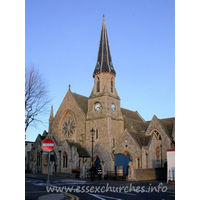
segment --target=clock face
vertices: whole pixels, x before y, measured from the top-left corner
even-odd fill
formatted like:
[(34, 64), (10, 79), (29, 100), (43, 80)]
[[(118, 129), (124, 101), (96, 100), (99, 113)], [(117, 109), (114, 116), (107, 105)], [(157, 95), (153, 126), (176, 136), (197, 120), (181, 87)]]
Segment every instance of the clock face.
[(96, 103), (94, 106), (94, 110), (97, 111), (99, 111), (101, 108), (101, 104), (100, 103)]
[(63, 134), (67, 136), (68, 137), (70, 137), (74, 134), (75, 130), (75, 124), (74, 119), (71, 115), (67, 115), (63, 123)]
[(116, 107), (114, 103), (112, 103), (111, 105), (111, 109), (114, 113), (116, 111)]

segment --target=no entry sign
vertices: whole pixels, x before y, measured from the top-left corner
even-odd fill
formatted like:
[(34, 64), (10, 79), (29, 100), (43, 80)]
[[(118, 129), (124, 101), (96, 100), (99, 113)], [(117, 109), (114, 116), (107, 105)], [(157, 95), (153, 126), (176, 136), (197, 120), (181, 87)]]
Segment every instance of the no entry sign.
[(48, 138), (44, 140), (43, 139), (42, 145), (42, 149), (47, 152), (49, 152), (53, 150), (55, 145), (54, 141), (52, 139)]

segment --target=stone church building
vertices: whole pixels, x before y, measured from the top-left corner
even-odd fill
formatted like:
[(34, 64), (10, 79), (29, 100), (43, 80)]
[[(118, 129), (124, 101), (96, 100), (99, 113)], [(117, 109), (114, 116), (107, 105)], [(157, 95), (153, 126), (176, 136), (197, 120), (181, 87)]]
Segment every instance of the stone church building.
[(54, 150), (51, 154), (51, 173), (61, 173), (70, 175), (73, 170), (80, 170), (81, 177), (85, 177), (92, 164), (92, 141), (91, 130), (94, 129), (93, 144), (93, 163), (97, 168), (101, 163), (104, 175), (108, 171), (114, 171), (118, 174), (128, 175), (129, 171), (130, 161), (134, 168), (142, 169), (163, 167), (166, 163), (166, 155), (167, 149), (175, 149), (175, 118), (159, 119), (154, 115), (151, 121), (145, 121), (137, 111), (132, 111), (121, 107), (120, 100), (115, 83), (116, 72), (113, 65), (108, 39), (105, 17), (103, 17), (97, 60), (93, 73), (94, 83), (90, 96), (86, 97), (72, 92), (70, 86), (55, 116), (52, 105), (49, 121), (49, 130), (47, 134), (46, 130), (42, 135), (39, 134), (29, 154), (29, 166), (33, 173), (47, 173), (48, 165), (48, 155), (45, 155), (41, 147), (42, 141), (47, 137), (51, 137), (55, 142), (55, 146)]

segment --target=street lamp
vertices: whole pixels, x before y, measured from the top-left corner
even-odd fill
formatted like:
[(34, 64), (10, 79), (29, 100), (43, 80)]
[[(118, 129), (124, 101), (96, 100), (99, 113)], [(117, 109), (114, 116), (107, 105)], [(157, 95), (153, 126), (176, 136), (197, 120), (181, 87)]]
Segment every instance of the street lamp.
[(93, 166), (93, 147), (94, 137), (95, 131), (92, 127), (92, 131), (91, 129), (90, 131), (92, 138), (92, 161), (91, 174), (91, 181), (94, 181), (94, 176), (93, 178), (94, 174), (94, 173), (93, 169), (94, 171)]

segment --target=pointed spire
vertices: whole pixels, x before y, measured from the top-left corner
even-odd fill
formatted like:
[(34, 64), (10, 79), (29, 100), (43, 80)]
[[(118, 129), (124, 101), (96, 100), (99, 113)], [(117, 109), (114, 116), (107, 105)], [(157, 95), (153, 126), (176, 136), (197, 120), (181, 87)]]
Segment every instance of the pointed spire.
[(51, 109), (50, 118), (48, 119), (53, 119), (53, 106), (52, 104)]
[(93, 76), (94, 78), (95, 74), (102, 72), (109, 72), (114, 74), (115, 76), (116, 74), (116, 73), (113, 66), (111, 56), (109, 44), (108, 39), (107, 30), (105, 20), (105, 16), (103, 15), (102, 25), (101, 32), (99, 47), (98, 55), (97, 59), (97, 63), (94, 72)]
[(51, 107), (51, 111), (49, 119), (49, 133), (50, 133), (52, 129), (53, 115), (53, 104)]

